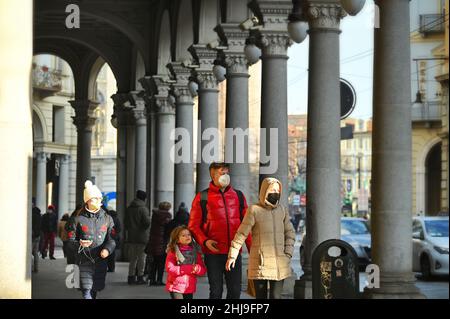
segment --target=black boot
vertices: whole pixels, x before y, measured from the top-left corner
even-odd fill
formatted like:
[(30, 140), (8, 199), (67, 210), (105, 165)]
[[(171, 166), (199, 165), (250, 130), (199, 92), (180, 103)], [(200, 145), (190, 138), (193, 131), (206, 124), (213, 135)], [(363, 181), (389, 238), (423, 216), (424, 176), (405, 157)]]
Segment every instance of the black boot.
[(146, 284), (146, 282), (143, 278), (143, 276), (137, 276), (137, 280), (136, 285), (141, 285)]
[(128, 284), (131, 285), (135, 285), (136, 283), (136, 276), (128, 276)]

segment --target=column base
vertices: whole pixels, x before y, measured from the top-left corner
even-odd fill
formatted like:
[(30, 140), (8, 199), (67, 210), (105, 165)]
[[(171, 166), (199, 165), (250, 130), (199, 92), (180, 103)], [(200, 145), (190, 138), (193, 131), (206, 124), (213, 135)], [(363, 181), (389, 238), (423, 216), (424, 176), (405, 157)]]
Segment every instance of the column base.
[(415, 278), (413, 274), (403, 273), (393, 273), (389, 274), (382, 274), (380, 277), (380, 288), (365, 288), (363, 294), (363, 299), (426, 299), (426, 296), (422, 294), (415, 284)]

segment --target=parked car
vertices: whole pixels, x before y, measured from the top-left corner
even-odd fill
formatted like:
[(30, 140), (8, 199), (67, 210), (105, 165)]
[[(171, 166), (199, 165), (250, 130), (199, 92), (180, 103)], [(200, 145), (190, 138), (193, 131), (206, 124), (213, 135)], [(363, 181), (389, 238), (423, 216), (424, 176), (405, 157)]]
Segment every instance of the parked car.
[(413, 218), (413, 270), (417, 272), (421, 272), (424, 279), (428, 279), (434, 275), (449, 275), (449, 217), (426, 217), (421, 216)]
[[(342, 217), (341, 220), (341, 240), (343, 240), (350, 244), (354, 249), (358, 257), (359, 266), (364, 267), (371, 263), (371, 236), (369, 223), (365, 218)], [(301, 241), (302, 241), (300, 249), (300, 260), (302, 267), (304, 264), (304, 246), (305, 234), (303, 234)]]

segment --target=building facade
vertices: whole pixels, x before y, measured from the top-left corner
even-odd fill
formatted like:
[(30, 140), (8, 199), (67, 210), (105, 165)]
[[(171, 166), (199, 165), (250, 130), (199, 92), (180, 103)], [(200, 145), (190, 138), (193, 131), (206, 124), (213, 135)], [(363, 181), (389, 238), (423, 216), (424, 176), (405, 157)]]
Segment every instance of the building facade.
[(448, 211), (448, 38), (448, 1), (411, 1), (411, 68), (412, 72), (411, 83), (413, 142), (412, 147), (413, 169), (413, 192), (412, 213), (418, 215), (435, 215), (442, 211)]

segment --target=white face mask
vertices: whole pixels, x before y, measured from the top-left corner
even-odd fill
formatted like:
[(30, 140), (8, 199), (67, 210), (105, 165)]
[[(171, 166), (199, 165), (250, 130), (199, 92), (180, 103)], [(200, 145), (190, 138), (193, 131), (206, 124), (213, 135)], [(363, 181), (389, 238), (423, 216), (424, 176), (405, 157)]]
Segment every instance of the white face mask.
[(220, 176), (218, 181), (222, 188), (223, 188), (227, 187), (230, 183), (230, 176), (227, 174), (225, 174)]

